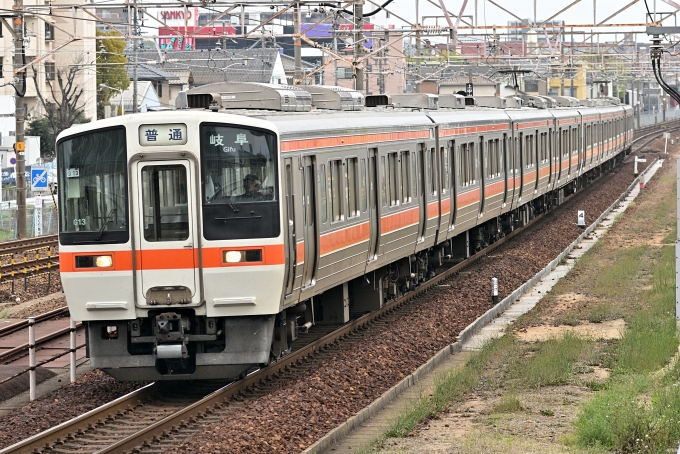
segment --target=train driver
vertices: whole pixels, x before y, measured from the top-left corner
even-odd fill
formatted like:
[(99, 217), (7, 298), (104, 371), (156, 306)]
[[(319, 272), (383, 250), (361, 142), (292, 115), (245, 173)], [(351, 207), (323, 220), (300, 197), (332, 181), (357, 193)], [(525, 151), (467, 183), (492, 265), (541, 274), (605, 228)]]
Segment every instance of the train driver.
[(254, 174), (248, 174), (243, 178), (244, 193), (238, 196), (238, 200), (243, 201), (255, 201), (263, 199), (263, 195), (259, 192), (261, 188), (261, 183)]

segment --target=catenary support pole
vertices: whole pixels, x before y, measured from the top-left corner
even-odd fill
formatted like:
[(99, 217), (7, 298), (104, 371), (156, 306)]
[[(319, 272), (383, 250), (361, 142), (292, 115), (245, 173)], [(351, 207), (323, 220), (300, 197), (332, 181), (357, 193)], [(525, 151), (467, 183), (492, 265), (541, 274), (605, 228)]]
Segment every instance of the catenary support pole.
[[(26, 190), (25, 167), (25, 148), (24, 125), (26, 114), (25, 105), (22, 100), (26, 90), (25, 81), (25, 70), (20, 73), (14, 74), (15, 102), (15, 129), (16, 173), (17, 230), (17, 239), (26, 238), (27, 234), (26, 217)], [(14, 7), (16, 13), (13, 19), (14, 31), (15, 38), (14, 41), (15, 46), (14, 65), (15, 70), (24, 66), (25, 55), (24, 46), (24, 32), (23, 21), (24, 17), (21, 13), (23, 9), (23, 0), (14, 0)]]

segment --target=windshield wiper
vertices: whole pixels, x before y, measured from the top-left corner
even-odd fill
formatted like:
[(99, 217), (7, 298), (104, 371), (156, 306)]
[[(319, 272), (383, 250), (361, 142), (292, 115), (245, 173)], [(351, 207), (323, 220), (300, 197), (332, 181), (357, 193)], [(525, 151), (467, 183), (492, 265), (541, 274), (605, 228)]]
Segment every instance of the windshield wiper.
[[(219, 188), (217, 192), (211, 197), (207, 199), (208, 202), (212, 202), (219, 195), (223, 193), (223, 189), (224, 189), (221, 185), (217, 184), (216, 185), (220, 187)], [(227, 203), (233, 211), (234, 213), (238, 213), (239, 211), (234, 205), (231, 201), (229, 197), (224, 194), (224, 197)]]
[(106, 228), (108, 223), (113, 215), (113, 214), (117, 212), (116, 208), (113, 208), (106, 217), (95, 238), (94, 237), (94, 241), (100, 241), (102, 233)]

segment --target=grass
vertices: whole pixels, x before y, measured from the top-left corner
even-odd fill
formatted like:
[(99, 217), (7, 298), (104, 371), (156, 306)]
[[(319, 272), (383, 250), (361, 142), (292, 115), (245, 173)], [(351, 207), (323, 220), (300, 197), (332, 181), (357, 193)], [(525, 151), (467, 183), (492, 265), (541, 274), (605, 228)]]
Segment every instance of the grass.
[(561, 338), (552, 338), (544, 342), (537, 343), (535, 353), (524, 360), (516, 362), (509, 375), (524, 386), (530, 388), (539, 388), (543, 386), (561, 385), (566, 384), (570, 381), (575, 363), (592, 343), (592, 341), (581, 338), (571, 332), (565, 332)]
[(654, 268), (652, 289), (644, 294), (648, 308), (639, 312), (629, 321), (627, 329), (618, 346), (613, 376), (602, 391), (598, 392), (593, 399), (584, 406), (575, 424), (576, 432), (576, 444), (583, 447), (601, 447), (619, 452), (663, 452), (676, 446), (680, 437), (680, 388), (677, 384), (680, 373), (680, 365), (677, 361), (671, 371), (664, 377), (657, 379), (650, 373), (663, 368), (678, 350), (678, 340), (674, 315), (675, 297), (675, 284), (669, 276), (674, 270), (674, 249), (663, 248), (659, 259)]
[[(546, 299), (548, 313), (557, 297), (576, 288), (599, 302), (586, 308), (577, 304), (553, 320), (562, 324), (577, 325), (583, 320), (596, 323), (623, 317), (627, 327), (621, 339), (593, 341), (568, 332), (561, 336), (533, 344), (521, 343), (511, 332), (491, 342), (464, 366), (439, 378), (431, 394), (425, 394), (395, 419), (387, 432), (361, 453), (367, 453), (383, 447), (389, 438), (407, 436), (423, 421), (436, 418), (454, 402), (462, 402), (470, 391), (501, 395), (473, 435), (459, 440), (461, 446), (475, 446), (468, 452), (543, 452), (527, 439), (482, 430), (485, 424), (494, 424), (519, 412), (531, 412), (531, 403), (526, 400), (533, 390), (544, 387), (575, 384), (591, 389), (593, 397), (584, 403), (578, 398), (564, 398), (563, 406), (578, 405), (578, 416), (573, 423), (574, 432), (550, 451), (606, 452), (675, 452), (680, 434), (680, 361), (670, 362), (679, 349), (675, 316), (675, 248), (644, 244), (633, 245), (600, 241), (577, 263), (568, 279), (556, 285)], [(658, 232), (664, 243), (672, 244), (675, 240), (675, 197), (657, 198), (650, 210), (647, 203), (630, 203), (632, 213), (625, 222), (628, 232)], [(515, 330), (541, 323), (541, 314), (534, 311), (520, 318), (515, 324)], [(561, 412), (554, 403), (532, 410), (549, 417)], [(607, 380), (593, 380), (590, 374), (596, 366), (612, 372)], [(671, 174), (658, 182), (674, 189), (665, 191), (675, 193), (675, 176)], [(477, 449), (491, 446), (499, 449)]]

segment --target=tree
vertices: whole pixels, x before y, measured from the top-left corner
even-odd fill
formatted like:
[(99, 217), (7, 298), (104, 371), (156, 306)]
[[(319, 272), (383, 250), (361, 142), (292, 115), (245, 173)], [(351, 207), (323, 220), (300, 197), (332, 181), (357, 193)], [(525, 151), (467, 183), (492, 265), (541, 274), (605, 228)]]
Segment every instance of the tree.
[[(97, 47), (99, 51), (97, 54), (97, 97), (98, 101), (97, 108), (97, 118), (104, 118), (104, 106), (109, 105), (109, 99), (119, 91), (116, 90), (124, 90), (128, 88), (130, 84), (130, 80), (127, 74), (126, 65), (128, 61), (124, 53), (126, 43), (124, 39), (105, 38), (97, 39)], [(97, 36), (117, 36), (121, 34), (115, 30), (110, 32), (103, 32), (97, 31)], [(117, 89), (102, 88), (102, 84)]]
[[(83, 98), (84, 88), (78, 84), (78, 75), (84, 69), (80, 62), (63, 67), (54, 68), (54, 73), (45, 81), (49, 92), (43, 93), (38, 82), (38, 73), (34, 64), (33, 69), (33, 78), (37, 96), (45, 111), (46, 116), (37, 120), (48, 122), (50, 135), (40, 140), (44, 145), (51, 144), (52, 148), (55, 140), (59, 133), (75, 124), (90, 121), (84, 116), (83, 109), (86, 102)], [(33, 130), (33, 121), (29, 126), (29, 131), (41, 132), (45, 125), (38, 123)], [(42, 151), (40, 155), (46, 155)]]
[[(40, 137), (40, 147), (41, 157), (51, 157), (55, 156), (55, 148), (56, 136), (52, 128), (50, 121), (47, 117), (41, 117), (35, 119), (28, 124), (25, 131), (25, 136), (36, 136)], [(85, 123), (90, 120), (81, 115), (74, 123)]]

